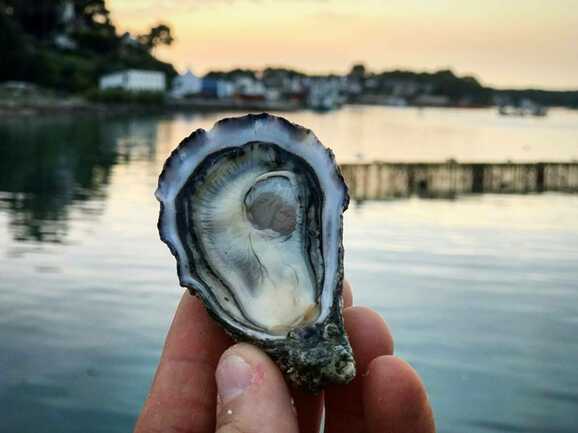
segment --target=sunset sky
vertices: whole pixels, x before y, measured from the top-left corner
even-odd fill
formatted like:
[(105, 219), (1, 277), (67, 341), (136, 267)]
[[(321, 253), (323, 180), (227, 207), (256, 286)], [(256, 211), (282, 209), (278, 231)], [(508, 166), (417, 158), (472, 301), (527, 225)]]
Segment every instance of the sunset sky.
[(346, 72), (354, 62), (363, 62), (372, 71), (398, 68), (427, 71), (450, 67), (459, 74), (474, 74), (485, 84), (500, 87), (540, 87), (554, 89), (578, 89), (578, 4), (575, 0), (107, 0), (118, 31), (142, 32), (161, 21), (171, 25), (176, 41), (171, 47), (159, 49), (158, 56), (172, 62), (180, 71), (189, 67), (199, 75), (213, 69), (227, 69), (239, 67), (291, 66), (309, 73)]

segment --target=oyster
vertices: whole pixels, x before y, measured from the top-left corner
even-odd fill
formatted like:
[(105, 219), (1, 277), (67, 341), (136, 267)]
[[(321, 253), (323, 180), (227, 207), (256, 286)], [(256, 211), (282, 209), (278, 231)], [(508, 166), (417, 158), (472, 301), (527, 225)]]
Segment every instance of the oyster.
[(183, 141), (167, 160), (160, 176), (156, 196), (162, 205), (158, 225), (161, 238), (176, 258), (180, 284), (201, 298), (210, 314), (237, 340), (250, 342), (264, 349), (277, 363), (288, 379), (303, 389), (315, 392), (330, 383), (347, 383), (355, 376), (355, 367), (352, 352), (343, 327), (341, 291), (343, 275), (342, 213), (347, 207), (349, 199), (346, 186), (331, 151), (322, 145), (311, 131), (275, 116), (262, 114), (221, 120), (209, 132), (199, 129)]

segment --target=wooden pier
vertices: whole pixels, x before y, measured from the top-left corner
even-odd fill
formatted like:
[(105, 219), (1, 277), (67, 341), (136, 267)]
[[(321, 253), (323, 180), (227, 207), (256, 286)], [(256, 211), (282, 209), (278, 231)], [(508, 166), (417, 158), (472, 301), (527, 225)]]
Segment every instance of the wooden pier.
[(374, 200), (417, 196), (427, 198), (453, 198), (464, 194), (497, 193), (522, 194), (555, 191), (571, 193), (578, 193), (578, 162), (554, 163), (460, 163), (449, 161), (444, 163), (389, 163), (381, 162), (341, 164), (341, 169), (350, 190), (351, 198), (357, 200)]

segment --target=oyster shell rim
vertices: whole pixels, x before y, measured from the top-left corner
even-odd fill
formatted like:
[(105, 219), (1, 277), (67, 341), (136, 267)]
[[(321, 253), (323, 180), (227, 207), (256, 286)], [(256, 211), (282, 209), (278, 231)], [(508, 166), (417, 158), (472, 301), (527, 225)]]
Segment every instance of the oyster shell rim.
[[(272, 342), (286, 339), (288, 334), (271, 334), (244, 326), (232, 317), (210, 294), (211, 288), (206, 286), (203, 281), (192, 277), (183, 243), (177, 233), (177, 214), (175, 200), (192, 175), (208, 156), (222, 150), (241, 147), (250, 142), (258, 141), (272, 143), (308, 162), (314, 170), (322, 191), (321, 227), (324, 258), (333, 257), (325, 265), (324, 279), (319, 298), (320, 312), (315, 322), (321, 323), (331, 316), (334, 305), (342, 290), (341, 286), (343, 265), (342, 226), (343, 212), (347, 209), (349, 202), (348, 188), (336, 163), (334, 153), (322, 144), (312, 131), (278, 116), (263, 113), (223, 119), (215, 123), (209, 131), (198, 129), (180, 142), (164, 163), (155, 194), (161, 208), (157, 225), (161, 239), (169, 248), (177, 263), (177, 273), (180, 285), (200, 296), (212, 315), (215, 316), (235, 334), (245, 334), (248, 338)], [(324, 170), (318, 171), (318, 165), (325, 166)], [(324, 246), (329, 246), (329, 253)]]

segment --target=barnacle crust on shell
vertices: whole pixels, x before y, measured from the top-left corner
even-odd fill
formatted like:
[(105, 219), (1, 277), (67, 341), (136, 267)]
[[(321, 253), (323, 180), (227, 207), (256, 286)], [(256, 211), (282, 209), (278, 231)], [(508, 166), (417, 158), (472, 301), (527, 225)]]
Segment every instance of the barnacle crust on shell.
[(176, 258), (180, 284), (201, 298), (210, 314), (237, 340), (250, 342), (264, 349), (277, 363), (291, 382), (309, 391), (318, 391), (328, 383), (346, 383), (355, 376), (355, 368), (351, 349), (344, 330), (341, 312), (341, 291), (343, 275), (342, 216), (348, 204), (347, 189), (331, 152), (322, 145), (311, 131), (274, 116), (263, 114), (221, 120), (209, 131), (197, 130), (182, 142), (167, 160), (160, 177), (156, 196), (161, 204), (158, 227), (161, 237)]

